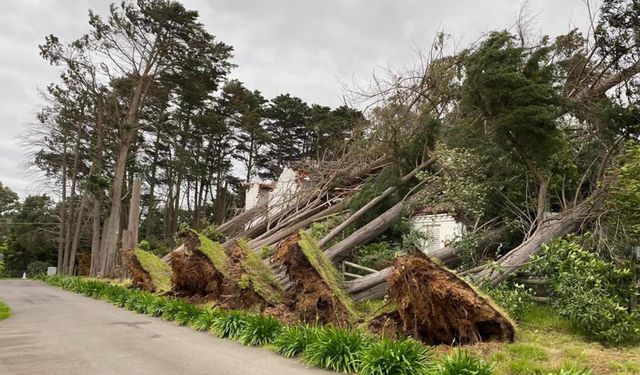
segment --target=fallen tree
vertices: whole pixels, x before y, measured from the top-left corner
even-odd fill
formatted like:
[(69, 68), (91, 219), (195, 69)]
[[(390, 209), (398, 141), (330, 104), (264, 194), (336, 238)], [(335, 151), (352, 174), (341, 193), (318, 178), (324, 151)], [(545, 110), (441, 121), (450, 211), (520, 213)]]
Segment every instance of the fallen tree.
[(130, 271), (133, 285), (144, 290), (153, 291), (160, 293), (165, 293), (171, 290), (172, 285), (171, 280), (172, 275), (170, 267), (159, 258), (153, 254), (138, 248), (133, 248), (123, 252), (123, 257)]

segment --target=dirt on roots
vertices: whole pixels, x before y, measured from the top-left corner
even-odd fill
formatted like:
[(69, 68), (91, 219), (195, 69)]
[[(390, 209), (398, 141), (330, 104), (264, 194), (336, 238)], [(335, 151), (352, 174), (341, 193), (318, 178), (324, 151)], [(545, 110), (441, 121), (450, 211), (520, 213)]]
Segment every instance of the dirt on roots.
[(197, 235), (191, 231), (184, 231), (180, 233), (183, 242), (183, 249), (172, 252), (169, 263), (172, 269), (172, 278), (173, 292), (179, 296), (213, 299), (217, 299), (222, 292), (223, 275), (217, 271), (207, 256), (200, 251), (200, 241)]
[(128, 268), (131, 275), (131, 279), (132, 285), (140, 289), (149, 291), (154, 292), (155, 288), (153, 284), (152, 279), (148, 272), (144, 269), (136, 257), (134, 249), (124, 250), (122, 253), (127, 263)]
[[(402, 333), (409, 335), (428, 344), (470, 344), (489, 341), (513, 341), (515, 336), (515, 328), (510, 320), (492, 305), (491, 301), (479, 294), (468, 284), (451, 272), (435, 264), (422, 254), (416, 253), (394, 259), (394, 269), (388, 280), (388, 298), (397, 305), (397, 324)], [(394, 316), (387, 314), (387, 320), (393, 320)]]
[(300, 238), (298, 234), (287, 237), (279, 243), (274, 255), (275, 261), (283, 265), (294, 285), (287, 291), (284, 304), (264, 312), (276, 316), (288, 322), (296, 321), (324, 324), (332, 323), (340, 326), (348, 324), (351, 317), (346, 307), (336, 298), (334, 293), (308, 261), (298, 243)]
[(221, 303), (224, 308), (235, 309), (247, 309), (253, 311), (262, 311), (268, 304), (251, 286), (251, 284), (242, 266), (242, 262), (244, 259), (244, 253), (242, 249), (238, 244), (234, 244), (227, 252), (228, 260), (227, 264), (228, 276), (222, 281), (222, 288)]

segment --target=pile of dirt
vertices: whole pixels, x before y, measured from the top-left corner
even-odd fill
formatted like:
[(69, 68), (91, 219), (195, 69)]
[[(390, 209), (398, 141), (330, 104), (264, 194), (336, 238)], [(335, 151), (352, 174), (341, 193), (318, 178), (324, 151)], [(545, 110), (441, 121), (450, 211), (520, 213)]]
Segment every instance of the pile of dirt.
[(300, 235), (296, 234), (286, 238), (279, 243), (274, 255), (275, 261), (284, 266), (287, 273), (294, 284), (288, 291), (283, 304), (264, 313), (277, 316), (282, 319), (290, 322), (294, 320), (324, 324), (332, 323), (338, 325), (345, 325), (349, 323), (352, 316), (349, 305), (348, 307), (337, 297), (338, 293), (329, 286), (312, 265), (300, 246)]
[(513, 323), (506, 316), (493, 306), (490, 300), (480, 295), (468, 284), (449, 271), (436, 265), (421, 253), (395, 258), (393, 271), (388, 280), (388, 298), (397, 305), (397, 315), (387, 314), (386, 320), (400, 319), (396, 322), (401, 332), (429, 344), (470, 344), (489, 341), (514, 341), (515, 329)]
[(143, 268), (137, 257), (135, 253), (135, 249), (126, 250), (122, 253), (126, 261), (128, 269), (131, 274), (131, 279), (132, 285), (140, 289), (155, 292), (155, 288), (151, 277), (148, 271)]
[(169, 262), (172, 269), (172, 278), (173, 290), (176, 295), (190, 297), (201, 297), (205, 296), (211, 299), (215, 299), (221, 295), (224, 276), (215, 268), (213, 264), (201, 249), (201, 242), (199, 237), (194, 231), (186, 230), (180, 233), (183, 243), (182, 251), (173, 251)]

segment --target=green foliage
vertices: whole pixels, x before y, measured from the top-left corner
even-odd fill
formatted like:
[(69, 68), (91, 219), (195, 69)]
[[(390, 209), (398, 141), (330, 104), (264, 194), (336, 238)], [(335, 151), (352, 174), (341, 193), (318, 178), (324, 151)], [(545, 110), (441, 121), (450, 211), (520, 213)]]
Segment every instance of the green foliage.
[(141, 250), (145, 251), (146, 252), (150, 252), (151, 250), (151, 245), (149, 241), (145, 240), (142, 240), (139, 242), (137, 247)]
[(215, 225), (207, 225), (201, 230), (200, 235), (201, 235), (205, 237), (212, 242), (223, 242), (225, 237), (224, 236), (217, 228)]
[(165, 320), (173, 321), (178, 319), (179, 314), (184, 310), (189, 308), (190, 304), (181, 299), (177, 298), (168, 298), (164, 306), (162, 317)]
[(400, 187), (380, 202), (372, 209), (363, 215), (354, 225), (356, 228), (371, 221), (396, 204), (399, 200), (403, 198), (407, 191), (397, 170), (393, 166), (386, 167), (373, 178), (369, 178), (362, 186), (359, 192), (351, 199), (350, 208), (353, 213), (367, 204), (373, 199), (378, 196), (388, 188), (394, 186)]
[(198, 233), (190, 229), (194, 233), (197, 235), (200, 242), (200, 246), (199, 250), (210, 260), (216, 270), (226, 277), (228, 276), (228, 271), (226, 266), (228, 262), (228, 258), (222, 246), (219, 242), (215, 242), (208, 237), (204, 234)]
[(176, 313), (174, 321), (180, 325), (189, 325), (198, 318), (202, 311), (200, 307), (190, 303), (185, 303), (181, 309)]
[(487, 287), (483, 289), (498, 305), (507, 311), (510, 317), (516, 320), (521, 320), (526, 312), (530, 310), (534, 303), (531, 298), (531, 290), (527, 289), (524, 285), (518, 284), (513, 284), (503, 283), (494, 287)]
[(1, 321), (8, 318), (11, 314), (11, 310), (10, 310), (9, 306), (0, 299), (0, 321)]
[(33, 261), (28, 264), (27, 269), (27, 275), (32, 276), (40, 275), (44, 275), (46, 274), (49, 263), (41, 261)]
[(165, 292), (171, 290), (172, 285), (171, 282), (171, 267), (152, 253), (144, 250), (140, 248), (136, 248), (134, 251), (136, 257), (141, 266), (149, 275), (152, 281), (155, 290), (159, 292)]
[(432, 374), (435, 375), (493, 375), (493, 365), (479, 358), (474, 357), (465, 351), (458, 349), (453, 353), (442, 358), (437, 364), (435, 369)]
[(222, 315), (219, 319), (215, 320), (212, 326), (211, 332), (218, 336), (218, 337), (236, 339), (240, 337), (248, 323), (249, 314), (243, 311), (229, 311)]
[(403, 254), (405, 252), (399, 251), (398, 247), (394, 246), (392, 243), (385, 241), (375, 242), (360, 246), (356, 250), (357, 263), (363, 266), (379, 270), (389, 266), (395, 257)]
[(349, 331), (329, 326), (320, 329), (316, 335), (315, 334), (303, 354), (303, 361), (308, 364), (340, 372), (353, 373), (357, 373), (360, 368), (359, 352), (367, 346), (368, 342), (362, 334), (356, 331)]
[(257, 293), (269, 303), (274, 305), (282, 301), (282, 287), (271, 270), (263, 261), (256, 252), (252, 251), (252, 250), (245, 241), (237, 241), (244, 254), (244, 257), (241, 263), (243, 269), (251, 282), (251, 286), (256, 293)]
[(29, 263), (36, 261), (44, 262), (48, 264), (55, 264), (57, 257), (57, 236), (55, 232), (58, 220), (54, 207), (54, 201), (46, 195), (40, 196), (30, 196), (25, 199), (17, 212), (13, 215), (12, 220), (15, 224), (10, 226), (7, 248), (5, 252), (5, 262), (6, 270), (13, 276), (21, 276), (22, 272), (26, 271)]
[(191, 321), (190, 325), (194, 330), (199, 331), (207, 331), (211, 330), (216, 320), (220, 318), (223, 314), (222, 311), (217, 308), (210, 308), (206, 309), (203, 309), (197, 317)]
[(494, 32), (466, 59), (465, 66), (467, 76), (463, 85), (461, 107), (470, 118), (481, 116), (484, 122), (478, 121), (476, 126), (482, 126), (492, 135), (494, 144), (509, 152), (513, 151), (513, 157), (520, 160), (522, 156), (544, 167), (551, 157), (559, 148), (560, 134), (555, 122), (556, 116), (557, 95), (553, 86), (553, 69), (546, 62), (551, 51), (546, 40), (541, 41), (542, 46), (530, 52), (517, 44), (514, 37), (507, 32)]
[[(322, 238), (328, 234), (331, 230), (340, 224), (346, 219), (346, 215), (335, 215), (320, 221), (315, 222), (310, 226), (308, 230), (313, 238)], [(332, 244), (336, 241), (341, 239), (353, 232), (354, 231), (348, 228), (339, 235), (334, 240), (330, 241), (328, 245)]]
[(430, 367), (428, 361), (430, 356), (429, 351), (422, 343), (407, 338), (394, 341), (384, 337), (383, 338), (370, 344), (363, 349), (359, 355), (361, 364), (358, 373), (364, 375), (399, 375), (426, 374)]
[(318, 327), (307, 325), (295, 325), (293, 326), (288, 326), (284, 327), (276, 339), (274, 345), (277, 352), (286, 357), (294, 357), (299, 355), (304, 351), (311, 341), (313, 341), (318, 331)]
[(299, 245), (306, 258), (314, 269), (320, 276), (327, 286), (331, 289), (335, 296), (345, 307), (352, 316), (357, 316), (356, 311), (354, 307), (353, 302), (344, 289), (343, 289), (340, 276), (333, 264), (319, 247), (315, 239), (305, 231), (301, 229), (300, 236)]
[(531, 267), (535, 273), (545, 275), (552, 280), (551, 289), (555, 307), (561, 316), (565, 318), (581, 332), (588, 337), (609, 344), (618, 344), (639, 339), (640, 335), (640, 314), (636, 311), (630, 311), (627, 306), (632, 292), (632, 271), (627, 268), (620, 268), (614, 264), (601, 259), (595, 253), (585, 250), (575, 237), (565, 240), (556, 240), (545, 247), (541, 255), (534, 259)]
[(261, 346), (273, 343), (277, 338), (282, 328), (282, 323), (277, 319), (273, 317), (265, 317), (258, 315), (254, 315), (247, 318), (247, 323), (239, 337), (240, 342), (244, 345), (255, 346)]

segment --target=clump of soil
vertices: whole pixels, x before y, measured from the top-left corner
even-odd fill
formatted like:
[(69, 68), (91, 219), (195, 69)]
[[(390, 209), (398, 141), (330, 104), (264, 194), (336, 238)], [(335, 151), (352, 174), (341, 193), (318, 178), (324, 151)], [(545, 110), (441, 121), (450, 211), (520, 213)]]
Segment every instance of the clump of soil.
[(384, 336), (391, 339), (396, 339), (401, 333), (401, 319), (399, 314), (397, 310), (385, 313), (377, 316), (368, 322), (368, 326), (371, 332)]
[(131, 274), (132, 285), (140, 289), (155, 292), (155, 288), (152, 279), (150, 275), (142, 266), (136, 256), (134, 249), (129, 249), (123, 252), (128, 268)]
[(316, 322), (322, 324), (333, 323), (339, 325), (345, 325), (349, 323), (351, 316), (347, 307), (337, 298), (335, 293), (321, 277), (308, 260), (299, 245), (300, 236), (296, 234), (288, 237), (279, 243), (273, 258), (279, 263), (283, 265), (290, 278), (294, 283), (285, 296), (285, 302), (274, 312), (282, 319), (295, 320), (291, 318), (296, 316), (299, 321), (308, 322)]
[[(388, 298), (397, 305), (397, 323), (402, 332), (428, 344), (470, 344), (487, 341), (513, 341), (515, 334), (514, 324), (491, 304), (490, 300), (478, 294), (472, 287), (452, 273), (436, 265), (425, 256), (419, 253), (395, 258), (393, 271), (388, 280)], [(394, 319), (389, 314), (388, 319)]]
[(191, 297), (202, 297), (206, 296), (210, 299), (215, 299), (222, 293), (223, 275), (218, 272), (210, 260), (200, 249), (201, 244), (197, 234), (191, 231), (187, 230), (179, 234), (183, 241), (183, 247), (181, 251), (175, 251), (171, 253), (170, 263), (172, 270), (172, 278), (173, 290), (176, 295)]

